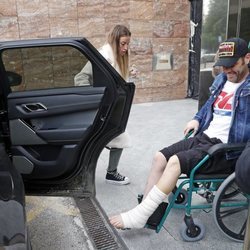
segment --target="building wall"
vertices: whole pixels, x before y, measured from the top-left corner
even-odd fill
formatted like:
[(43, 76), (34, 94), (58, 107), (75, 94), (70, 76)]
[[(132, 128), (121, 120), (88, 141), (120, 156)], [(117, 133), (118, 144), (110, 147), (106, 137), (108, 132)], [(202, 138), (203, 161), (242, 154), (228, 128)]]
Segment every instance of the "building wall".
[[(136, 79), (133, 79), (136, 85), (135, 102), (150, 102), (184, 98), (187, 92), (188, 70), (189, 34), (190, 12), (190, 2), (187, 0), (0, 0), (0, 40), (10, 40), (34, 38), (64, 37), (67, 36), (82, 36), (88, 38), (98, 49), (105, 41), (106, 35), (111, 28), (116, 24), (123, 24), (128, 26), (132, 33), (132, 39), (130, 48), (131, 58), (131, 64), (135, 64), (140, 73)], [(157, 57), (164, 54), (171, 55), (173, 60), (172, 69), (159, 69), (154, 67)]]

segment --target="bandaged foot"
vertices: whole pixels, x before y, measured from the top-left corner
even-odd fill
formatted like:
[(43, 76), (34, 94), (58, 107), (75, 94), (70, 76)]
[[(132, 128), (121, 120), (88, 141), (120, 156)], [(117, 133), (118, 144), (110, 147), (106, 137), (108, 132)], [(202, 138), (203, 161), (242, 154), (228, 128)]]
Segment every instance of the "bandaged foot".
[(153, 213), (161, 202), (168, 196), (156, 187), (155, 185), (148, 194), (146, 198), (138, 205), (134, 208), (130, 210), (129, 211), (116, 216), (111, 217), (110, 219), (110, 223), (115, 227), (119, 229), (130, 228), (143, 228), (145, 225), (148, 219)]

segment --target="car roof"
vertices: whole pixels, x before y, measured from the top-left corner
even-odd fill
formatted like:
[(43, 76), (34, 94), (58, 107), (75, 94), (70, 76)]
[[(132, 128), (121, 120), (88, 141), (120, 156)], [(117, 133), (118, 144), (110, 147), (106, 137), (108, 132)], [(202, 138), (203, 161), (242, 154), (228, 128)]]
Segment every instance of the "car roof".
[(57, 43), (66, 43), (74, 40), (77, 41), (87, 41), (87, 39), (83, 37), (62, 37), (58, 38), (50, 38), (34, 39), (12, 40), (14, 41), (1, 41), (0, 44), (1, 47), (10, 46), (19, 46), (17, 47), (24, 45), (37, 45), (41, 44), (46, 45), (46, 43), (50, 44)]

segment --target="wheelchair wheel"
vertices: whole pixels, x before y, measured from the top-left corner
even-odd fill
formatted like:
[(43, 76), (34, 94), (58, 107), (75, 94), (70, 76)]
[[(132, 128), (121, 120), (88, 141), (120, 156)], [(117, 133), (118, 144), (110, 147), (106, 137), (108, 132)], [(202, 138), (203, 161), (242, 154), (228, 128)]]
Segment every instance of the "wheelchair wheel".
[[(232, 188), (226, 192), (225, 193), (223, 197), (223, 199), (227, 199), (231, 198), (235, 196), (239, 193), (241, 192), (238, 187), (234, 189)], [(236, 182), (235, 185), (236, 186), (237, 186)]]
[[(187, 190), (183, 189), (181, 189), (175, 201), (173, 202), (176, 204), (181, 205), (185, 205), (187, 203), (188, 199), (188, 194)], [(174, 194), (172, 192), (170, 195), (169, 193), (168, 199), (169, 203), (172, 202), (173, 198), (174, 198)]]
[(204, 238), (206, 230), (204, 224), (199, 220), (195, 218), (193, 220), (195, 227), (196, 232), (195, 235), (192, 235), (185, 222), (182, 223), (180, 229), (180, 234), (183, 240), (186, 241), (191, 242), (195, 242), (200, 240)]
[(215, 221), (220, 230), (228, 237), (233, 240), (240, 242), (244, 242), (244, 236), (246, 228), (247, 215), (248, 201), (247, 197), (242, 193), (235, 182), (235, 173), (233, 173), (222, 183), (220, 187), (216, 193), (213, 203), (213, 213)]

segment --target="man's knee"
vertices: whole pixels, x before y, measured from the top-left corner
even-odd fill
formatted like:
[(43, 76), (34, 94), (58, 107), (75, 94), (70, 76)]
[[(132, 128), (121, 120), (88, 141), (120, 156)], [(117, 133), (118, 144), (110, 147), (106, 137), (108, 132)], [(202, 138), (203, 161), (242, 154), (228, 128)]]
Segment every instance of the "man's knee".
[(167, 162), (165, 156), (160, 152), (158, 152), (154, 155), (153, 160), (153, 165), (154, 169), (155, 167), (163, 170), (165, 169)]
[(181, 169), (180, 162), (177, 156), (175, 155), (174, 155), (170, 157), (167, 165), (168, 170), (174, 171), (175, 172), (179, 174), (181, 173)]
[(160, 152), (156, 152), (153, 158), (153, 161), (156, 162), (161, 162), (159, 163), (163, 162), (166, 162), (166, 159), (164, 155)]

